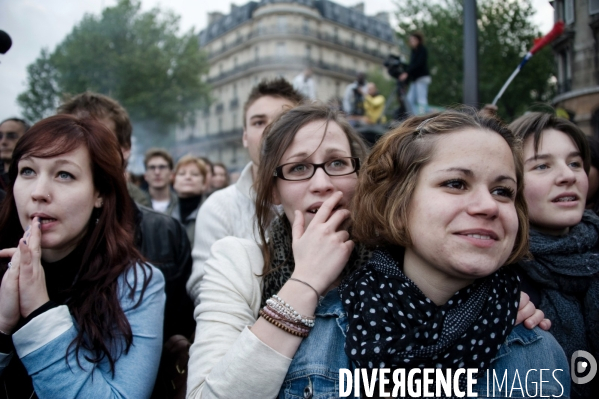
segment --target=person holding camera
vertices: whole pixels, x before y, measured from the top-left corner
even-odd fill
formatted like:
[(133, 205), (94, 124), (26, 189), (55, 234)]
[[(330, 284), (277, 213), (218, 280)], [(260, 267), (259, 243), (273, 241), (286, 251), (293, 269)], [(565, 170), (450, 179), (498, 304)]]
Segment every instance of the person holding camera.
[(409, 108), (408, 112), (414, 115), (419, 115), (428, 112), (428, 87), (431, 82), (431, 78), (428, 67), (428, 55), (426, 47), (424, 45), (424, 37), (422, 33), (418, 32), (412, 32), (409, 37), (409, 45), (412, 50), (409, 64), (406, 71), (399, 75), (399, 81), (403, 82), (407, 81), (411, 82), (407, 97), (407, 101)]
[(362, 72), (358, 73), (355, 81), (346, 87), (343, 99), (343, 110), (351, 125), (354, 126), (361, 120), (364, 115), (364, 96), (367, 92), (367, 88), (366, 75)]

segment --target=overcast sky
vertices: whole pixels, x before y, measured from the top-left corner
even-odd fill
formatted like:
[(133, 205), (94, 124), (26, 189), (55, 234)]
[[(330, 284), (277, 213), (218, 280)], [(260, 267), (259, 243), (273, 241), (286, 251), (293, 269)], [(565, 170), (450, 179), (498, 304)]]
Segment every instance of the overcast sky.
[[(21, 114), (15, 98), (26, 89), (27, 66), (35, 61), (42, 48), (54, 49), (81, 19), (85, 13), (99, 14), (104, 7), (116, 5), (117, 0), (0, 0), (0, 30), (4, 30), (12, 37), (13, 45), (6, 55), (0, 55), (0, 120)], [(167, 1), (151, 0), (142, 0), (142, 9), (147, 10), (157, 6), (164, 9), (170, 9), (181, 16), (181, 27), (184, 32), (195, 27), (196, 32), (204, 28), (207, 22), (207, 12), (216, 11), (229, 12), (231, 3), (241, 5), (248, 1), (229, 1), (213, 2), (205, 0), (171, 0)], [(553, 10), (547, 0), (531, 0), (537, 11), (535, 21), (543, 32), (549, 32), (553, 23)], [(369, 15), (382, 11), (394, 12), (393, 0), (366, 0), (365, 12)], [(356, 4), (360, 0), (335, 0), (336, 2), (347, 6)]]

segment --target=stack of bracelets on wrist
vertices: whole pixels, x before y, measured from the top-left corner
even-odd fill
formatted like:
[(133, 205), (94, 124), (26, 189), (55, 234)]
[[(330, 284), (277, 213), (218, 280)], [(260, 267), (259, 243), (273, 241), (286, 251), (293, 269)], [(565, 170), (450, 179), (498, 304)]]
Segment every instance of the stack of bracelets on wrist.
[(277, 295), (274, 295), (266, 301), (266, 306), (260, 310), (260, 315), (267, 321), (279, 328), (293, 335), (304, 338), (307, 337), (311, 329), (314, 325), (315, 319), (314, 317), (302, 316), (296, 310)]

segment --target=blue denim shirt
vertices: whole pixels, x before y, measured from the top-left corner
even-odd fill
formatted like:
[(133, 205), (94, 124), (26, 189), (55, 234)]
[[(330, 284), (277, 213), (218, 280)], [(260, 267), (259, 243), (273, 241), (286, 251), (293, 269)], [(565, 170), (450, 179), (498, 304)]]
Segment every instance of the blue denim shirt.
[[(529, 331), (522, 325), (517, 325), (492, 361), (493, 369), (488, 371), (489, 379), (487, 392), (487, 375), (481, 374), (473, 390), (481, 398), (491, 397), (502, 398), (541, 396), (540, 383), (542, 378), (542, 396), (569, 398), (570, 392), (570, 378), (568, 361), (561, 347), (551, 334), (538, 328)], [(278, 399), (326, 399), (339, 397), (339, 372), (340, 368), (353, 369), (351, 363), (344, 350), (345, 336), (347, 325), (347, 315), (336, 290), (330, 291), (315, 312), (316, 320), (315, 325), (310, 334), (301, 344), (291, 364), (279, 394)], [(493, 396), (493, 371), (496, 375), (495, 396)], [(539, 370), (543, 369), (542, 377)]]

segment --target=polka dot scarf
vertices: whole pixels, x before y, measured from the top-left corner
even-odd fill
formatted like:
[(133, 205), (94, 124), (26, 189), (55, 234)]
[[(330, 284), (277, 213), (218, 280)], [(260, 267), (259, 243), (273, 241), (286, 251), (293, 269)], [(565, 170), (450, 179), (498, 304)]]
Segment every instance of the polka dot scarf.
[(519, 279), (509, 268), (502, 268), (492, 275), (479, 280), (459, 291), (444, 306), (437, 306), (421, 292), (419, 288), (403, 273), (403, 247), (375, 251), (367, 265), (345, 280), (338, 289), (348, 314), (349, 325), (346, 337), (345, 351), (351, 360), (361, 368), (452, 368), (477, 368), (482, 371), (488, 368), (491, 361), (511, 331), (516, 319), (519, 302)]

